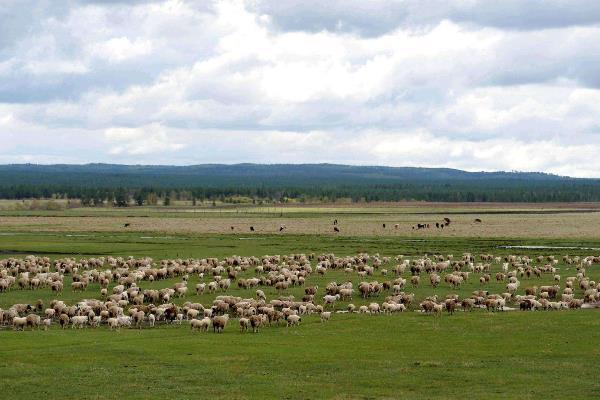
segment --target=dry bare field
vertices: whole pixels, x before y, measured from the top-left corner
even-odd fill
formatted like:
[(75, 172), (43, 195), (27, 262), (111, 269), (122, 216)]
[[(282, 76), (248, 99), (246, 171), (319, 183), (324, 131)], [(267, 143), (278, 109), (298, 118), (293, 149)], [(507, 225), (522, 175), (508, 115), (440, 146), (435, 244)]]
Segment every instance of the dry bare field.
[[(467, 214), (440, 213), (436, 214), (407, 213), (343, 214), (312, 212), (310, 208), (305, 208), (303, 215), (270, 213), (249, 215), (213, 214), (195, 214), (191, 216), (138, 216), (116, 215), (99, 216), (93, 215), (53, 216), (39, 215), (33, 216), (13, 215), (0, 217), (0, 224), (3, 232), (106, 232), (125, 231), (176, 234), (250, 234), (250, 225), (255, 228), (254, 234), (269, 233), (279, 233), (280, 225), (286, 225), (282, 234), (323, 234), (353, 236), (460, 237), (556, 238), (585, 238), (590, 239), (600, 237), (600, 213), (595, 211), (522, 213), (512, 211), (503, 213), (501, 207), (492, 213), (477, 213), (476, 208)], [(443, 229), (435, 229), (435, 223), (442, 221), (444, 217), (449, 217), (452, 223)], [(430, 229), (412, 229), (418, 223), (430, 223)], [(339, 220), (339, 233), (334, 233), (332, 222), (335, 217)], [(481, 223), (473, 222), (480, 217)]]

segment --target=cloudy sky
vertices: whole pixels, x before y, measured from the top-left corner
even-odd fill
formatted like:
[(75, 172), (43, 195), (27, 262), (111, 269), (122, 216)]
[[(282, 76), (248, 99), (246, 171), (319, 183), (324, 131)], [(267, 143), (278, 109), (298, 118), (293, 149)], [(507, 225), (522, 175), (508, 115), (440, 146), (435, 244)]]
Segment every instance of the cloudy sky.
[(594, 0), (453, 0), (258, 0), (238, 1), (0, 0), (0, 163), (72, 163), (105, 162), (136, 164), (181, 164), (250, 162), (277, 163), (325, 162), (375, 165), (449, 167), (471, 170), (519, 170), (552, 172), (563, 175), (600, 177), (600, 1)]

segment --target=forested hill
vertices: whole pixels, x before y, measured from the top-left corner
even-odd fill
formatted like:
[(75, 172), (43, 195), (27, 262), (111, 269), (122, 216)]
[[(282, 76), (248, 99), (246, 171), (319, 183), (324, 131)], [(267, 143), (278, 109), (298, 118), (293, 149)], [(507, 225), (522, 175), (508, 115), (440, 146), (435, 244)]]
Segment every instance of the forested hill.
[(108, 202), (114, 192), (124, 190), (131, 196), (154, 193), (159, 197), (181, 193), (199, 199), (210, 199), (236, 196), (277, 200), (289, 198), (330, 201), (340, 198), (348, 198), (358, 201), (387, 201), (410, 200), (449, 201), (600, 201), (600, 179), (578, 179), (541, 173), (497, 172), (468, 172), (454, 169), (313, 164), (283, 165), (245, 164), (227, 165), (209, 164), (189, 166), (137, 166), (105, 164), (70, 165), (21, 165), (0, 165), (0, 198), (23, 198), (55, 196), (77, 198), (84, 196), (105, 196)]
[(67, 184), (109, 187), (121, 186), (134, 187), (146, 186), (165, 187), (192, 187), (200, 185), (219, 186), (232, 183), (250, 186), (271, 183), (290, 185), (301, 185), (314, 182), (336, 184), (370, 184), (377, 183), (388, 184), (408, 182), (473, 181), (528, 181), (532, 180), (550, 182), (574, 181), (573, 179), (540, 173), (489, 172), (468, 172), (455, 169), (441, 168), (388, 167), (376, 166), (357, 166), (326, 164), (237, 164), (233, 165), (215, 164), (208, 164), (189, 166), (160, 166), (97, 164), (75, 165), (47, 165), (20, 164), (16, 165), (0, 165), (0, 186), (20, 184)]

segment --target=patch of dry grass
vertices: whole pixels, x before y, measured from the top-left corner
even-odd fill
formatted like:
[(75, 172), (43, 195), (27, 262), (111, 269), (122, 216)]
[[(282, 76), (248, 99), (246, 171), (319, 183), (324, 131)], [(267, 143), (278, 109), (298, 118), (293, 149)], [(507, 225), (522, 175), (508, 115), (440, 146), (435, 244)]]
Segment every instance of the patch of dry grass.
[[(451, 225), (441, 229), (435, 229), (435, 222), (441, 222), (446, 214), (407, 214), (343, 215), (338, 218), (340, 231), (339, 235), (350, 236), (398, 236), (421, 237), (499, 237), (522, 238), (594, 238), (600, 237), (600, 213), (591, 212), (587, 213), (508, 214), (467, 214), (449, 215), (452, 221)], [(255, 234), (268, 233), (279, 233), (280, 225), (285, 224), (286, 228), (282, 233), (305, 234), (334, 234), (331, 216), (315, 215), (293, 217), (265, 216), (223, 216), (200, 215), (192, 217), (148, 217), (84, 216), (69, 217), (57, 216), (0, 216), (0, 224), (3, 231), (54, 232), (126, 231), (145, 232), (156, 232), (172, 234), (200, 234), (251, 233), (249, 227), (254, 226)], [(411, 228), (418, 223), (429, 223), (431, 228), (419, 230)], [(474, 218), (481, 218), (482, 223), (475, 223)], [(124, 223), (130, 223), (129, 227), (124, 227)]]

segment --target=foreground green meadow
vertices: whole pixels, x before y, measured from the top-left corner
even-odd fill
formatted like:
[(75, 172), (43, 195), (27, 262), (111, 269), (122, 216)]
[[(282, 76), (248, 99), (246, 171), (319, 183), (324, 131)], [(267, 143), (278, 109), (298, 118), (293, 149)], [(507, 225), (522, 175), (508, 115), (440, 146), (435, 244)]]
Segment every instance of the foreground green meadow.
[(600, 356), (598, 345), (600, 320), (585, 310), (570, 312), (542, 313), (460, 313), (434, 321), (432, 317), (411, 313), (388, 316), (358, 316), (338, 315), (328, 324), (320, 324), (317, 317), (309, 318), (298, 328), (265, 328), (258, 334), (240, 334), (234, 325), (220, 335), (191, 333), (187, 327), (163, 326), (155, 329), (110, 331), (102, 329), (1, 332), (0, 389), (6, 398), (95, 398), (102, 399), (193, 398), (254, 399), (269, 398), (304, 399), (327, 398), (431, 398), (524, 399), (599, 398), (600, 390), (596, 369)]
[[(53, 326), (49, 331), (17, 332), (9, 328), (0, 329), (0, 398), (122, 399), (127, 398), (299, 399), (460, 398), (588, 399), (600, 397), (596, 366), (600, 360), (600, 309), (527, 312), (516, 311), (489, 313), (481, 309), (437, 318), (412, 311), (391, 315), (334, 314), (330, 323), (320, 323), (318, 315), (303, 317), (300, 327), (266, 326), (258, 333), (241, 334), (235, 319), (222, 334), (192, 333), (186, 323), (181, 326), (159, 325), (154, 329), (110, 331), (106, 328), (75, 330)], [(94, 232), (92, 228), (86, 232), (46, 232), (10, 231), (0, 235), (1, 258), (22, 257), (28, 254), (78, 258), (104, 255), (164, 258), (192, 258), (301, 253), (334, 253), (339, 256), (367, 252), (384, 256), (406, 255), (479, 253), (570, 256), (600, 254), (600, 250), (577, 250), (581, 247), (599, 248), (599, 241), (575, 239), (437, 238), (311, 235), (181, 235), (134, 232)], [(433, 290), (425, 275), (419, 288), (406, 287), (419, 300), (434, 293), (443, 296), (454, 292), (466, 297), (475, 289), (485, 289), (495, 294), (504, 291), (505, 283), (480, 284), (476, 275), (456, 291), (443, 284)], [(18, 302), (32, 302), (41, 298), (46, 304), (57, 296), (46, 289), (33, 291), (16, 289), (0, 295), (0, 309)], [(328, 282), (352, 280), (355, 286), (361, 281), (355, 274), (349, 277), (340, 271), (329, 271), (323, 276), (312, 275), (306, 284), (324, 288)], [(99, 284), (91, 284), (85, 293), (72, 293), (68, 275), (62, 300), (69, 303), (85, 298), (100, 298)], [(185, 298), (175, 300), (179, 305), (187, 300), (209, 305), (216, 294), (196, 296), (191, 289)], [(143, 289), (170, 287), (178, 278), (139, 284)], [(524, 245), (574, 247), (567, 249), (503, 249), (507, 246)], [(234, 284), (227, 294), (246, 297), (254, 296), (254, 289), (242, 290)], [(552, 284), (552, 276), (524, 281), (523, 286)], [(373, 301), (382, 302), (385, 296), (363, 300), (356, 294), (352, 302), (358, 306)], [(587, 270), (590, 278), (600, 282), (600, 267), (593, 265)], [(576, 273), (559, 263), (560, 274), (566, 277)], [(300, 298), (303, 288), (295, 287), (285, 292)], [(263, 288), (269, 300), (278, 295), (273, 288)], [(195, 276), (190, 278), (190, 289), (199, 281)], [(344, 309), (348, 302), (340, 301), (336, 309)], [(368, 280), (394, 279), (375, 275)]]

